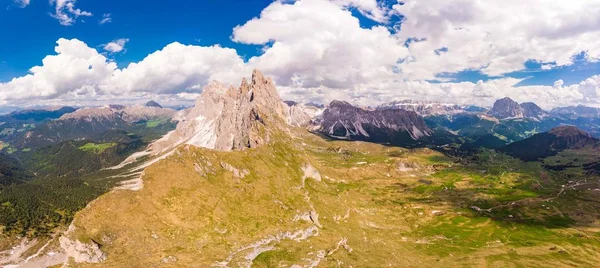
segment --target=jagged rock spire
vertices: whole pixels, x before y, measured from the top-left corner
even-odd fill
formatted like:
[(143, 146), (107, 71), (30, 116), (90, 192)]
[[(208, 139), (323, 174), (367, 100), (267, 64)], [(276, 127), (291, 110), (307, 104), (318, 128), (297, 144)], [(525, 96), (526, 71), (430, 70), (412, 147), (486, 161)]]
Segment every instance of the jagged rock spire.
[(158, 154), (183, 143), (220, 150), (239, 150), (258, 146), (269, 141), (271, 130), (287, 128), (286, 106), (281, 99), (272, 80), (265, 77), (259, 70), (254, 70), (250, 83), (244, 78), (241, 82), (239, 88), (229, 87), (219, 82), (211, 82), (204, 89), (194, 108), (190, 109), (178, 125), (177, 129), (152, 145), (152, 149)]

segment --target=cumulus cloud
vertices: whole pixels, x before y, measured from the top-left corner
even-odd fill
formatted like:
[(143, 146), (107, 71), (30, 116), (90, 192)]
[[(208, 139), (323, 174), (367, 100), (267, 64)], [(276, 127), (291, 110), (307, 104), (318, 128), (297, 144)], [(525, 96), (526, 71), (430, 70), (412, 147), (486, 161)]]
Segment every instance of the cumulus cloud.
[(14, 4), (19, 7), (21, 8), (25, 8), (26, 7), (30, 4), (30, 0), (14, 0)]
[(94, 16), (91, 12), (81, 10), (75, 7), (76, 0), (50, 0), (50, 4), (55, 6), (55, 11), (51, 16), (59, 21), (60, 25), (67, 26), (73, 25), (76, 21), (78, 17), (85, 16)]
[(67, 94), (92, 96), (96, 94), (96, 90), (103, 81), (110, 77), (117, 67), (115, 63), (109, 61), (102, 55), (82, 42), (78, 40), (59, 39), (55, 48), (56, 55), (46, 56), (42, 61), (42, 65), (31, 68), (29, 74), (25, 76), (13, 79), (6, 83), (0, 84), (0, 100), (6, 101), (24, 99), (45, 99), (59, 97)]
[(109, 13), (105, 14), (104, 13), (102, 18), (99, 22), (100, 25), (112, 22), (112, 15)]
[[(86, 103), (80, 100), (112, 100), (117, 99), (121, 102), (130, 99), (148, 99), (157, 96), (161, 99), (188, 100), (190, 96), (201, 91), (202, 86), (213, 80), (239, 84), (242, 76), (251, 73), (235, 50), (214, 46), (208, 47), (188, 46), (177, 43), (170, 44), (161, 50), (154, 52), (138, 63), (132, 63), (124, 69), (118, 69), (116, 64), (80, 40), (59, 39), (55, 48), (56, 55), (45, 56), (41, 66), (36, 66), (30, 69), (30, 74), (0, 84), (0, 104), (29, 102), (59, 102), (66, 103), (73, 102)], [(172, 95), (168, 99), (163, 95)]]
[(369, 83), (380, 80), (394, 80), (397, 76), (395, 70), (398, 65), (398, 60), (408, 56), (408, 49), (384, 27), (380, 26), (369, 29), (361, 28), (358, 19), (335, 3), (321, 0), (304, 0), (289, 4), (276, 2), (263, 10), (259, 18), (255, 18), (242, 25), (235, 28), (233, 32), (233, 40), (241, 43), (261, 45), (273, 44), (266, 48), (264, 54), (249, 60), (250, 65), (274, 76), (279, 84), (285, 86), (315, 87), (322, 86), (333, 88), (346, 88)]
[(243, 60), (235, 50), (216, 46), (205, 47), (189, 45), (185, 45), (175, 42), (149, 55), (138, 63), (132, 63), (125, 69), (115, 71), (110, 84), (119, 91), (164, 93), (173, 94), (184, 92), (196, 92), (210, 81), (216, 80), (231, 84), (238, 83), (244, 75), (248, 75), (251, 70), (245, 65)]
[[(424, 40), (411, 43), (409, 47), (412, 60), (402, 66), (402, 76), (412, 79), (434, 79), (438, 73), (448, 72), (452, 73), (464, 70), (479, 70), (483, 73), (492, 76), (498, 76), (508, 73), (525, 69), (524, 63), (531, 60), (541, 63), (547, 68), (573, 64), (574, 56), (584, 51), (589, 59), (598, 59), (600, 55), (600, 43), (596, 41), (600, 33), (600, 17), (596, 15), (600, 12), (600, 0), (576, 0), (572, 1), (550, 0), (535, 0), (525, 1), (517, 0), (495, 1), (471, 0), (450, 0), (446, 1), (428, 0), (409, 0), (394, 6), (394, 11), (405, 17), (396, 35), (399, 39), (406, 40), (410, 38)], [(442, 47), (448, 48), (444, 54), (436, 54), (435, 50)]]
[(377, 22), (383, 23), (387, 22), (391, 14), (389, 9), (382, 4), (384, 3), (378, 3), (377, 0), (333, 0), (333, 2), (344, 7), (348, 7), (357, 9), (362, 15), (368, 18)]
[[(600, 75), (592, 76), (578, 84), (568, 85), (558, 79), (552, 86), (516, 86), (523, 80), (502, 75), (522, 69), (528, 60), (537, 61), (545, 70), (572, 64), (574, 56), (585, 50), (585, 61), (600, 60), (599, 19), (591, 15), (598, 13), (598, 0), (550, 1), (540, 0), (524, 1), (508, 0), (503, 2), (454, 0), (443, 1), (425, 0), (406, 0), (404, 5), (396, 5), (390, 8), (375, 0), (300, 0), (273, 2), (256, 17), (233, 29), (232, 40), (239, 43), (263, 47), (263, 53), (245, 62), (234, 49), (217, 46), (193, 46), (175, 42), (122, 69), (95, 49), (78, 40), (59, 39), (55, 55), (47, 56), (42, 65), (31, 68), (31, 74), (0, 84), (0, 102), (13, 104), (34, 99), (41, 102), (79, 103), (119, 101), (124, 102), (142, 99), (160, 99), (172, 103), (191, 101), (209, 81), (216, 80), (236, 85), (255, 68), (274, 78), (283, 98), (324, 103), (337, 99), (368, 105), (406, 98), (488, 106), (497, 99), (507, 96), (521, 102), (534, 101), (544, 108), (580, 104), (600, 106)], [(476, 69), (495, 78), (474, 83), (446, 80), (437, 84), (431, 80), (441, 80), (436, 74), (457, 72)], [(392, 16), (405, 16), (400, 27), (390, 28), (389, 23), (364, 29), (350, 11), (355, 9), (377, 22), (389, 22)], [(112, 54), (124, 51), (128, 39), (120, 39), (101, 46)], [(63, 6), (76, 1), (62, 0)]]
[(117, 39), (112, 41), (108, 43), (103, 45), (103, 49), (108, 52), (111, 53), (117, 53), (121, 52), (125, 50), (125, 46), (129, 39), (125, 38), (120, 38), (122, 39)]

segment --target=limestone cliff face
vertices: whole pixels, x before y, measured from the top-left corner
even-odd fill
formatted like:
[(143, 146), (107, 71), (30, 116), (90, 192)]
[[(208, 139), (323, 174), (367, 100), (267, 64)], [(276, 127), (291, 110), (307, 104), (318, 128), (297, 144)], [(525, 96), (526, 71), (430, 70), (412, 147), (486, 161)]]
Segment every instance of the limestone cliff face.
[(151, 145), (152, 152), (156, 154), (167, 151), (181, 144), (187, 144), (224, 151), (239, 150), (256, 147), (269, 141), (271, 129), (287, 127), (286, 121), (289, 108), (282, 101), (272, 80), (263, 76), (261, 72), (254, 70), (250, 83), (244, 78), (239, 87), (227, 86), (219, 82), (212, 82), (204, 88), (203, 92), (193, 108), (183, 115), (182, 119), (175, 130)]
[(375, 142), (390, 142), (402, 136), (406, 136), (411, 140), (417, 140), (431, 135), (432, 131), (426, 124), (424, 120), (416, 112), (397, 109), (369, 110), (354, 106), (347, 102), (339, 101), (332, 101), (322, 114), (314, 120), (312, 130), (330, 136), (358, 140), (363, 140)]

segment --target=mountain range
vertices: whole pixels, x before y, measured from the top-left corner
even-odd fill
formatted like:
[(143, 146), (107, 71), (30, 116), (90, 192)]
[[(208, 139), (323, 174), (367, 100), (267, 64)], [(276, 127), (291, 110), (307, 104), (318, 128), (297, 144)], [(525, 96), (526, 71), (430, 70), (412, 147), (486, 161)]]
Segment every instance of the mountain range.
[(193, 107), (176, 112), (150, 100), (146, 105), (67, 108), (50, 111), (27, 111), (6, 115), (1, 127), (2, 153), (0, 159), (0, 223), (1, 227), (0, 264), (39, 267), (65, 264), (76, 267), (307, 267), (454, 266), (458, 261), (466, 266), (548, 266), (554, 264), (595, 266), (600, 245), (596, 234), (600, 184), (595, 176), (600, 175), (600, 150), (593, 108), (569, 107), (546, 112), (534, 103), (519, 103), (507, 98), (498, 100), (491, 109), (429, 102), (397, 101), (373, 108), (356, 106), (344, 101), (333, 101), (325, 106), (281, 100), (274, 81), (255, 70), (250, 79), (243, 79), (237, 87), (214, 81), (205, 87)]

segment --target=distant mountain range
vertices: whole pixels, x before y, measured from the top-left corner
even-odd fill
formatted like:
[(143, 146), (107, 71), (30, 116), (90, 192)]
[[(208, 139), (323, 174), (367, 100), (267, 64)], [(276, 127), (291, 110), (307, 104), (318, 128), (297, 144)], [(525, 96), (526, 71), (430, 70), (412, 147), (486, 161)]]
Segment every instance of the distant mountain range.
[(425, 101), (405, 100), (400, 101), (396, 101), (380, 105), (375, 109), (379, 110), (400, 109), (408, 111), (412, 111), (422, 116), (441, 115), (448, 115), (460, 113), (471, 112), (482, 112), (487, 110), (483, 108), (475, 106), (466, 106), (453, 104), (443, 103)]
[[(595, 222), (597, 199), (598, 180), (583, 181), (585, 175), (600, 174), (599, 140), (584, 130), (598, 128), (592, 108), (568, 107), (547, 112), (534, 103), (518, 103), (508, 98), (499, 99), (492, 108), (414, 101), (393, 102), (373, 108), (356, 106), (344, 101), (333, 101), (326, 106), (282, 101), (273, 81), (256, 70), (236, 87), (214, 81), (204, 88), (194, 107), (176, 112), (153, 101), (140, 105), (24, 111), (7, 115), (0, 125), (0, 227), (8, 242), (0, 241), (19, 256), (0, 260), (0, 265), (35, 262), (54, 265), (73, 260), (77, 265), (89, 262), (108, 267), (136, 266), (149, 267), (171, 264), (178, 266), (288, 266), (295, 264), (334, 266), (354, 264), (368, 268), (372, 255), (377, 261), (413, 246), (419, 254), (422, 242), (443, 249), (451, 238), (462, 254), (471, 254), (474, 238), (479, 246), (494, 243), (493, 252), (514, 250), (515, 245), (530, 250), (531, 235), (512, 236), (524, 230), (556, 238), (551, 227), (560, 226), (560, 235), (573, 224)], [(469, 223), (469, 231), (485, 228), (485, 233), (498, 232), (504, 241), (519, 238), (518, 243), (498, 245), (498, 237), (471, 236), (461, 241), (455, 233)], [(46, 242), (57, 257), (18, 248), (43, 249)], [(132, 247), (130, 241), (143, 241), (149, 247)], [(587, 242), (592, 234), (571, 239)], [(419, 259), (435, 260), (428, 253)], [(390, 262), (390, 266), (402, 266), (403, 262)], [(475, 247), (478, 253), (490, 247)], [(373, 255), (373, 249), (384, 252)]]
[[(152, 141), (159, 138), (175, 127), (177, 112), (171, 109), (163, 108), (157, 102), (150, 102), (145, 105), (125, 106), (121, 105), (109, 105), (105, 107), (85, 108), (64, 107), (57, 109), (40, 109), (19, 111), (0, 117), (0, 170), (3, 184), (8, 185), (44, 176), (72, 176), (92, 173), (118, 163), (131, 154), (142, 149)], [(24, 170), (33, 171), (28, 176)]]
[(403, 100), (380, 105), (373, 109), (354, 106), (349, 103), (335, 100), (325, 107), (324, 111), (312, 120), (311, 129), (324, 135), (339, 139), (361, 140), (393, 144), (403, 146), (412, 146), (416, 140), (419, 146), (439, 146), (448, 143), (461, 143), (476, 147), (500, 148), (510, 143), (525, 139), (535, 134), (547, 131), (563, 125), (572, 125), (580, 128), (595, 135), (600, 135), (600, 116), (594, 116), (595, 108), (581, 106), (560, 108), (547, 112), (533, 102), (518, 103), (509, 98), (504, 98), (497, 101), (490, 110), (480, 107), (421, 101)]

